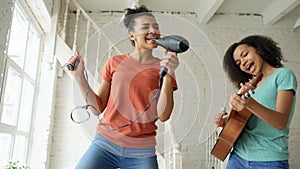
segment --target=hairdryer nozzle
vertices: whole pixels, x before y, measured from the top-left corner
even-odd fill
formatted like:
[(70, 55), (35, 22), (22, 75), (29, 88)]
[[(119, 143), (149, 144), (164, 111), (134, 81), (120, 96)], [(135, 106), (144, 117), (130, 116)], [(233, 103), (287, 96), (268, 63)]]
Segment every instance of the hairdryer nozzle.
[(189, 47), (189, 42), (184, 38), (180, 36), (176, 35), (170, 35), (172, 36), (168, 36), (161, 38), (157, 39), (153, 39), (157, 44), (165, 48), (170, 51), (178, 53), (181, 53), (187, 51)]

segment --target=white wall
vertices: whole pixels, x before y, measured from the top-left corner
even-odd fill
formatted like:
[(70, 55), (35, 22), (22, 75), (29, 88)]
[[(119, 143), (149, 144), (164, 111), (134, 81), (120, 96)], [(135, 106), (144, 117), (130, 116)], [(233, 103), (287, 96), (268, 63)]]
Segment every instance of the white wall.
[(89, 140), (82, 130), (81, 130), (80, 126), (72, 122), (70, 118), (70, 113), (73, 106), (73, 92), (72, 83), (72, 79), (66, 75), (61, 78), (58, 78), (57, 86), (56, 103), (55, 107), (56, 111), (54, 119), (52, 139), (52, 148), (50, 156), (50, 169), (63, 169), (66, 167), (71, 167), (68, 169), (73, 169), (72, 166), (76, 164), (78, 160), (85, 150), (89, 144)]
[[(1, 7), (0, 12), (0, 21), (1, 25), (0, 30), (0, 68), (0, 95), (1, 93), (3, 79), (4, 65), (7, 45), (7, 37), (9, 30), (11, 22), (12, 16), (12, 12), (13, 2), (9, 1), (1, 1), (0, 3)], [(0, 96), (1, 98), (1, 94)]]

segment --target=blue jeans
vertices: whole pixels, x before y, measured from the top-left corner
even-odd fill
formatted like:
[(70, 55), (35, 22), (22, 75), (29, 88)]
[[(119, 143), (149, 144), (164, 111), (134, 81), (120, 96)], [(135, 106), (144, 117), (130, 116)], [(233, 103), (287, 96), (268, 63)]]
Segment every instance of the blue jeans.
[(239, 156), (234, 152), (232, 152), (229, 159), (227, 164), (226, 169), (288, 169), (289, 167), (288, 160), (276, 161), (248, 161), (244, 159)]
[(155, 148), (129, 148), (121, 147), (111, 142), (105, 138), (97, 134), (92, 143), (88, 149), (77, 164), (76, 169), (158, 169), (157, 157), (155, 153)]

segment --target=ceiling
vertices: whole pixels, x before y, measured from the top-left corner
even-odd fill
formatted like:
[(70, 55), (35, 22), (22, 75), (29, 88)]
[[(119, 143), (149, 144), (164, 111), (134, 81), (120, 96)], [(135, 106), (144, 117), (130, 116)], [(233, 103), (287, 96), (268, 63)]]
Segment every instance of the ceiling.
[(185, 12), (196, 13), (199, 19), (199, 23), (204, 24), (208, 23), (215, 13), (240, 14), (250, 14), (261, 15), (263, 19), (264, 25), (271, 25), (282, 19), (287, 15), (291, 13), (294, 13), (299, 16), (298, 22), (300, 22), (300, 0), (225, 0), (160, 0), (75, 0), (87, 11), (122, 11), (124, 8), (137, 6), (142, 5), (146, 6), (153, 11)]

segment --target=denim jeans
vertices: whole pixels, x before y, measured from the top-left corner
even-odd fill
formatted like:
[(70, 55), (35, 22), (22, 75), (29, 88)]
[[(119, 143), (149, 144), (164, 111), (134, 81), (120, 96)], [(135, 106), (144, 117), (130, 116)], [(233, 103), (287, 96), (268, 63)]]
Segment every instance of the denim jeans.
[(232, 152), (229, 159), (227, 164), (226, 169), (288, 169), (289, 167), (288, 160), (276, 161), (248, 161), (244, 159), (239, 156), (234, 152)]
[(88, 149), (77, 164), (76, 169), (158, 169), (157, 157), (155, 153), (155, 148), (129, 148), (121, 147), (111, 142), (105, 138), (97, 134), (92, 143)]

